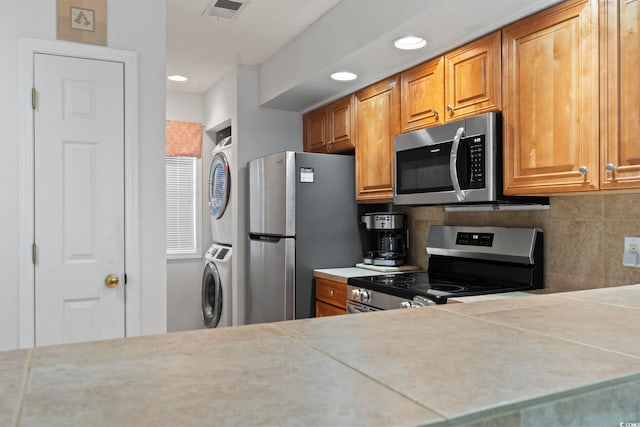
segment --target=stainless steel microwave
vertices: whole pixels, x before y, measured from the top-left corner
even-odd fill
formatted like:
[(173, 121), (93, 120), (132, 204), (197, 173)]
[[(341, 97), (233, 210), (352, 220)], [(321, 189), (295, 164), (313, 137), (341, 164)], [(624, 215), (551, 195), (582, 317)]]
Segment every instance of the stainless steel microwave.
[(548, 204), (548, 197), (509, 197), (503, 195), (501, 134), (502, 128), (500, 112), (490, 112), (453, 122), (394, 136), (394, 204), (399, 205), (495, 204), (500, 203), (535, 203)]

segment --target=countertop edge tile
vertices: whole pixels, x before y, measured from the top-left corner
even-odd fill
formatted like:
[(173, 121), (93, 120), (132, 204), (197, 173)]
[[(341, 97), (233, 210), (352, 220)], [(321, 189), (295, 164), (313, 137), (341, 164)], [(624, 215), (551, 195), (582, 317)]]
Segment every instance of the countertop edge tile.
[(346, 267), (342, 268), (317, 269), (313, 270), (315, 277), (321, 278), (347, 284), (348, 277), (363, 277), (377, 275), (390, 274), (388, 273), (379, 272), (356, 267)]
[(480, 421), (511, 414), (515, 412), (525, 410), (570, 398), (573, 398), (590, 393), (608, 388), (628, 385), (640, 380), (640, 373), (638, 373), (587, 385), (559, 392), (538, 396), (504, 405), (480, 410), (454, 417), (448, 418), (450, 425), (457, 425)]

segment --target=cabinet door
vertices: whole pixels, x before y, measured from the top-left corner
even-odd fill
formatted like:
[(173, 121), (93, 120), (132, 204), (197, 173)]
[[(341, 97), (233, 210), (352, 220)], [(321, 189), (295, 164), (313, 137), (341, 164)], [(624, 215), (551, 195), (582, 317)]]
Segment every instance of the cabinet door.
[(401, 107), (401, 131), (405, 132), (442, 123), (441, 116), (444, 104), (444, 73), (443, 58), (440, 57), (419, 65), (407, 71), (401, 73), (402, 96)]
[[(640, 62), (640, 1), (608, 0), (603, 2), (602, 17), (603, 30), (602, 45), (604, 73), (600, 74), (604, 77), (602, 84), (604, 89), (602, 117), (606, 124), (603, 130), (603, 144), (601, 168), (603, 188), (621, 188), (640, 187), (640, 86), (638, 69)], [(610, 165), (607, 172), (606, 165)]]
[(327, 151), (330, 153), (349, 151), (355, 148), (354, 139), (352, 138), (353, 110), (353, 94), (347, 97), (334, 102), (326, 107), (327, 130), (328, 140)]
[(598, 155), (598, 59), (597, 2), (571, 0), (507, 27), (503, 31), (503, 89), (505, 93), (504, 106), (504, 185), (506, 194), (527, 194), (593, 190), (599, 186)]
[(333, 281), (321, 278), (316, 278), (316, 290), (315, 294), (317, 300), (339, 307), (346, 311), (346, 302), (347, 298), (346, 293), (347, 288), (346, 284)]
[(303, 146), (305, 152), (314, 152), (323, 153), (327, 152), (327, 143), (328, 139), (326, 134), (327, 130), (325, 108), (323, 108), (306, 113), (303, 119)]
[(342, 315), (346, 314), (346, 309), (337, 307), (318, 301), (316, 303), (316, 317), (321, 317), (338, 315)]
[(363, 202), (390, 202), (393, 197), (393, 136), (398, 133), (399, 125), (399, 76), (394, 76), (359, 91), (355, 95), (356, 135), (356, 200)]
[(500, 77), (501, 65), (501, 33), (498, 31), (468, 44), (450, 53), (445, 56), (445, 99), (446, 103), (444, 117), (445, 121), (457, 120), (472, 115), (484, 112), (499, 110), (501, 103)]

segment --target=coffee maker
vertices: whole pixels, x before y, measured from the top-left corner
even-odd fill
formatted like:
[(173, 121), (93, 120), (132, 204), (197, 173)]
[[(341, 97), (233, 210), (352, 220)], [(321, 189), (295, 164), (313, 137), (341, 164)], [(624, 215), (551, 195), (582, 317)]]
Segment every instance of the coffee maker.
[(407, 229), (406, 228), (406, 215), (401, 213), (387, 212), (389, 213), (366, 213), (361, 217), (361, 221), (365, 226), (366, 231), (369, 236), (369, 247), (365, 249), (363, 264), (392, 267), (406, 264)]

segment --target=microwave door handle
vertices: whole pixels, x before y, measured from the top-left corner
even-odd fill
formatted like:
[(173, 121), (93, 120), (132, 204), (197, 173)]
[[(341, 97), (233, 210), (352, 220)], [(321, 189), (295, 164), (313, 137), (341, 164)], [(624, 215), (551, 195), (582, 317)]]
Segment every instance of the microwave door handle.
[(460, 141), (465, 131), (464, 127), (460, 127), (457, 131), (453, 141), (450, 156), (450, 174), (455, 193), (458, 201), (464, 201), (465, 195), (461, 189), (458, 176), (457, 169), (457, 154)]

